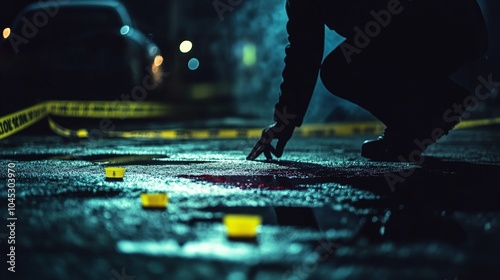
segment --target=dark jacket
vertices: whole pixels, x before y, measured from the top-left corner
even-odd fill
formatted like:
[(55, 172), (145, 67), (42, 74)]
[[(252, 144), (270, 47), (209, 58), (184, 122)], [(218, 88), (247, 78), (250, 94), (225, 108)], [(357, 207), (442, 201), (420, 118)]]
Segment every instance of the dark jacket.
[(323, 57), (325, 25), (348, 39), (354, 34), (353, 29), (357, 26), (364, 27), (368, 21), (373, 20), (371, 12), (387, 9), (387, 5), (399, 3), (405, 10), (398, 16), (405, 17), (407, 22), (414, 25), (413, 28), (433, 28), (437, 25), (445, 25), (457, 34), (469, 34), (470, 41), (474, 42), (473, 48), (470, 52), (471, 59), (485, 53), (487, 46), (486, 31), (483, 17), (476, 0), (336, 0), (286, 0), (286, 11), (288, 16), (287, 29), (289, 43), (285, 51), (285, 66), (282, 74), (283, 80), (280, 87), (280, 93), (278, 102), (275, 106), (275, 121), (290, 123), (295, 126), (300, 126), (310, 102), (317, 80)]

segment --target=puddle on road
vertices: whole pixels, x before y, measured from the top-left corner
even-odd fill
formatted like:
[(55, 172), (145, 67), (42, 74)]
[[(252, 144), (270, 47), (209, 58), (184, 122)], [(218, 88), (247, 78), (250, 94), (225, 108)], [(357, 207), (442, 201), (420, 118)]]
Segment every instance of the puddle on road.
[(124, 254), (139, 254), (159, 257), (163, 256), (189, 259), (222, 261), (227, 262), (247, 263), (247, 264), (263, 262), (270, 263), (298, 261), (302, 260), (304, 255), (309, 252), (304, 245), (296, 243), (291, 244), (283, 242), (267, 243), (257, 245), (253, 244), (238, 242), (231, 242), (220, 240), (215, 241), (213, 240), (196, 240), (190, 241), (184, 244), (179, 244), (175, 239), (165, 239), (167, 240), (154, 241), (146, 240), (142, 241), (122, 240), (118, 241), (116, 245), (117, 251)]
[[(299, 228), (304, 228), (319, 229), (315, 212), (315, 208), (311, 207), (276, 206), (256, 207), (231, 207), (217, 206), (215, 207), (208, 207), (200, 208), (199, 211), (203, 212), (212, 213), (206, 218), (194, 218), (189, 221), (190, 225), (206, 222), (211, 223), (216, 222), (220, 222), (223, 216), (229, 214), (236, 214), (257, 215), (262, 218), (262, 224), (286, 226), (291, 226)], [(319, 205), (316, 209), (320, 209)]]
[(255, 176), (243, 176), (233, 175), (225, 176), (203, 175), (179, 175), (178, 177), (192, 180), (202, 182), (212, 183), (213, 184), (234, 187), (244, 190), (251, 189), (276, 190), (298, 190), (302, 188), (296, 186), (289, 178), (278, 176), (271, 175)]

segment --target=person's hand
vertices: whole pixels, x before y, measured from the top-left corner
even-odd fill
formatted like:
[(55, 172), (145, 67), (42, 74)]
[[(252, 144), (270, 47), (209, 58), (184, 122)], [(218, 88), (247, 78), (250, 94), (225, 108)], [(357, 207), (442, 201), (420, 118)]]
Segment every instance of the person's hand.
[[(263, 129), (261, 137), (247, 157), (247, 160), (254, 160), (259, 157), (263, 152), (267, 160), (272, 160), (272, 153), (278, 158), (282, 156), (285, 146), (288, 141), (291, 137), (294, 131), (295, 126), (291, 125), (287, 125), (275, 123)], [(271, 145), (272, 139), (277, 139), (278, 141), (275, 148)]]

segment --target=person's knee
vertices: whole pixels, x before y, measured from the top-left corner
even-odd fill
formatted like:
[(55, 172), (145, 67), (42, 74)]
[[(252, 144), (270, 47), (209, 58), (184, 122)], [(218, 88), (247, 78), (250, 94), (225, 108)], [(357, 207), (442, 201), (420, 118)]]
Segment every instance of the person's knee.
[(319, 76), (324, 86), (332, 93), (336, 95), (342, 95), (343, 91), (344, 93), (353, 79), (347, 74), (351, 71), (346, 67), (343, 67), (341, 62), (338, 61), (333, 57), (334, 53), (326, 57), (321, 67)]
[(326, 88), (327, 89), (331, 92), (333, 92), (332, 88), (334, 87), (334, 83), (332, 83), (332, 81), (334, 77), (331, 72), (330, 66), (326, 64), (323, 64), (320, 69), (320, 74), (319, 74), (321, 81)]

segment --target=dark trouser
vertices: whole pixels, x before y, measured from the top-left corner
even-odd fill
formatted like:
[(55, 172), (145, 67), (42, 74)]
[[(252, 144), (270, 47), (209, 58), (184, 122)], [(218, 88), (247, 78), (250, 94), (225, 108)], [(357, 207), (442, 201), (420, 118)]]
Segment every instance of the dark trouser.
[[(328, 90), (339, 97), (346, 99), (368, 110), (389, 127), (402, 128), (413, 126), (427, 126), (443, 118), (443, 113), (455, 103), (461, 104), (468, 93), (449, 79), (449, 75), (466, 62), (479, 57), (485, 52), (487, 39), (484, 22), (476, 2), (467, 0), (432, 0), (413, 0), (412, 2), (401, 1), (402, 13), (393, 14), (390, 23), (380, 27), (379, 31), (371, 24), (369, 44), (356, 43), (356, 31), (348, 35), (344, 45), (337, 48), (326, 57), (321, 68), (321, 79)], [(371, 15), (355, 26), (364, 31), (367, 23), (375, 20)], [(349, 53), (349, 47), (357, 47), (356, 53)], [(444, 4), (450, 1), (450, 7)]]

